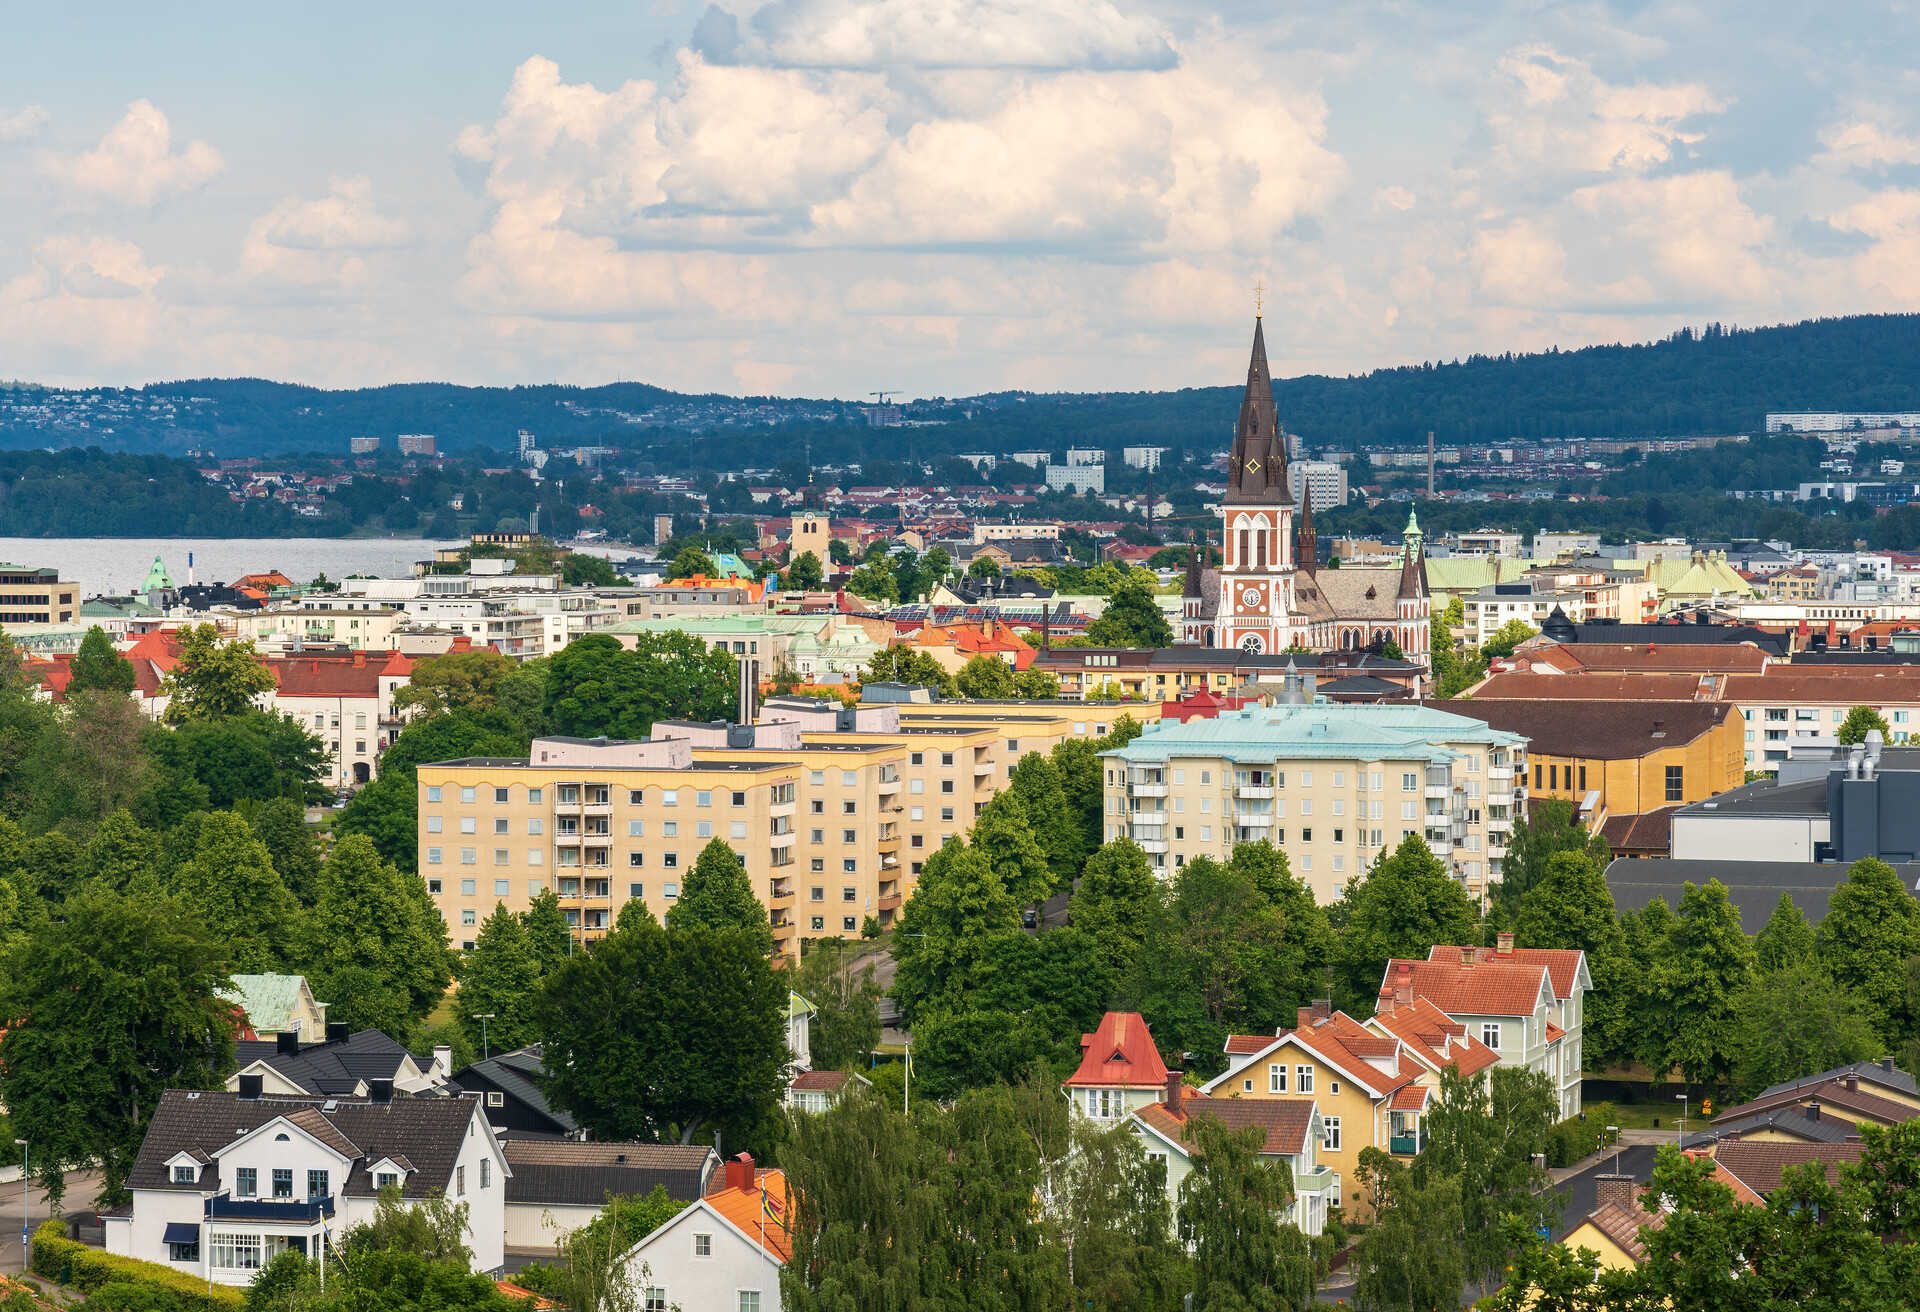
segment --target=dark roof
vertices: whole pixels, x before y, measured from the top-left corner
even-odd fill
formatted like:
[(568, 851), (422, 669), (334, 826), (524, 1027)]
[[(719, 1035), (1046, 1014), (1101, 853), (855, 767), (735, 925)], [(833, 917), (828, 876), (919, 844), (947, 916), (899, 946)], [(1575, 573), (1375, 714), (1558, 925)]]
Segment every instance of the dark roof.
[(382, 1158), (404, 1154), (417, 1169), (405, 1179), (403, 1195), (416, 1198), (446, 1188), (475, 1108), (472, 1099), (398, 1096), (393, 1102), (339, 1101), (327, 1112), (319, 1099), (266, 1097), (247, 1101), (232, 1093), (173, 1090), (163, 1093), (126, 1183), (133, 1189), (178, 1189), (199, 1194), (223, 1190), (217, 1165), (206, 1168), (197, 1184), (174, 1186), (165, 1164), (179, 1153), (197, 1150), (211, 1154), (278, 1117), (285, 1117), (355, 1160), (340, 1188), (346, 1194), (370, 1197), (376, 1193), (367, 1169)]
[(1405, 697), (1409, 691), (1404, 685), (1381, 679), (1371, 675), (1360, 674), (1339, 678), (1327, 683), (1317, 684), (1315, 692), (1332, 697)]
[[(1666, 899), (1670, 907), (1677, 907), (1686, 881), (1701, 885), (1715, 878), (1728, 888), (1728, 895), (1749, 931), (1757, 933), (1776, 908), (1780, 894), (1785, 891), (1811, 923), (1823, 921), (1831, 892), (1846, 878), (1849, 867), (1842, 863), (1760, 862), (1730, 860), (1618, 859), (1607, 865), (1606, 878), (1618, 911), (1641, 910), (1657, 895)], [(1903, 863), (1894, 867), (1906, 887), (1911, 891), (1920, 877), (1920, 864)]]
[(1603, 823), (1601, 833), (1611, 851), (1671, 851), (1671, 822), (1673, 814), (1681, 808), (1676, 804), (1640, 814), (1609, 815)]
[(1682, 624), (1610, 624), (1589, 622), (1575, 625), (1576, 641), (1583, 643), (1639, 643), (1706, 645), (1753, 643), (1770, 655), (1784, 658), (1788, 652), (1787, 635), (1772, 633), (1754, 626)]
[(1822, 1082), (1801, 1082), (1758, 1096), (1744, 1104), (1726, 1109), (1721, 1115), (1734, 1119), (1783, 1107), (1816, 1104), (1844, 1109), (1886, 1124), (1900, 1124), (1920, 1116), (1920, 1109), (1878, 1095), (1869, 1087), (1848, 1088), (1842, 1079), (1829, 1079)]
[(550, 1106), (537, 1082), (544, 1073), (538, 1044), (467, 1066), (452, 1076), (453, 1082), (467, 1089), (497, 1089), (536, 1113), (551, 1120), (560, 1132), (575, 1133), (580, 1127), (571, 1115)]
[(1770, 778), (1743, 785), (1698, 802), (1675, 808), (1691, 816), (1718, 817), (1804, 815), (1824, 816), (1828, 814), (1827, 785), (1824, 777), (1803, 782), (1782, 784)]
[(1711, 1130), (1687, 1136), (1686, 1147), (1703, 1146), (1718, 1141), (1725, 1142), (1726, 1136), (1751, 1134), (1770, 1130), (1790, 1134), (1808, 1141), (1837, 1144), (1857, 1135), (1858, 1131), (1851, 1122), (1824, 1117), (1818, 1121), (1810, 1120), (1797, 1106), (1774, 1110), (1727, 1123), (1716, 1121)]
[(847, 1072), (827, 1070), (829, 1071), (806, 1071), (796, 1076), (790, 1084), (790, 1088), (797, 1091), (838, 1091), (849, 1079)]
[(1839, 1184), (1839, 1164), (1858, 1161), (1863, 1147), (1862, 1143), (1798, 1143), (1744, 1140), (1721, 1143), (1715, 1153), (1716, 1163), (1762, 1196), (1779, 1188), (1784, 1170), (1817, 1161), (1823, 1165), (1830, 1185)]
[(1548, 703), (1521, 700), (1491, 701), (1456, 699), (1445, 703), (1447, 712), (1481, 720), (1493, 728), (1528, 737), (1530, 754), (1600, 760), (1636, 759), (1661, 749), (1686, 745), (1723, 723), (1734, 708), (1721, 704), (1669, 701), (1587, 703), (1559, 700)]
[(1890, 651), (1884, 648), (1870, 651), (1861, 651), (1844, 648), (1830, 648), (1826, 650), (1806, 650), (1794, 654), (1791, 659), (1794, 665), (1821, 666), (1897, 666), (1920, 665), (1920, 653)]
[(1760, 1098), (1794, 1089), (1817, 1085), (1852, 1075), (1856, 1076), (1864, 1083), (1876, 1084), (1912, 1095), (1920, 1095), (1920, 1091), (1912, 1075), (1897, 1068), (1890, 1069), (1893, 1060), (1889, 1057), (1884, 1065), (1877, 1062), (1860, 1062), (1772, 1086), (1762, 1091)]
[(274, 1040), (242, 1040), (235, 1044), (237, 1068), (243, 1070), (260, 1061), (311, 1095), (352, 1095), (363, 1081), (394, 1078), (409, 1054), (406, 1048), (380, 1031), (368, 1029), (353, 1034), (344, 1042), (326, 1042), (302, 1045), (297, 1056), (280, 1054)]
[(508, 1203), (600, 1206), (610, 1195), (643, 1196), (663, 1185), (673, 1199), (690, 1202), (700, 1198), (717, 1159), (709, 1146), (694, 1146), (508, 1139), (501, 1144), (512, 1173), (506, 1183)]

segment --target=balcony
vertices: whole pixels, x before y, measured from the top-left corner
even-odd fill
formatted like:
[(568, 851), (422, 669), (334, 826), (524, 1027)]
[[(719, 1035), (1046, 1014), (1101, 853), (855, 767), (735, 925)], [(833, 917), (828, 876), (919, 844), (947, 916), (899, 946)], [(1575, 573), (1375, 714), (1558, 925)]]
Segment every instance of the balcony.
[(1511, 791), (1494, 791), (1490, 790), (1485, 799), (1488, 806), (1511, 806), (1513, 802), (1513, 795)]
[(1236, 788), (1236, 796), (1241, 799), (1258, 800), (1269, 800), (1275, 797), (1275, 789), (1270, 786), (1266, 787), (1246, 785), (1241, 785)]
[(1486, 822), (1486, 826), (1489, 832), (1510, 830), (1514, 821), (1510, 818), (1489, 818)]
[(797, 921), (790, 917), (784, 909), (778, 909), (772, 912), (770, 919), (771, 927), (777, 932), (783, 930), (791, 930), (796, 927)]
[(1489, 781), (1496, 781), (1511, 780), (1513, 773), (1513, 768), (1509, 766), (1488, 766), (1486, 774)]
[(1150, 853), (1165, 853), (1168, 849), (1168, 844), (1162, 839), (1154, 838), (1154, 839), (1135, 837), (1133, 842), (1145, 852)]
[(902, 787), (901, 781), (897, 776), (892, 779), (881, 778), (876, 785), (876, 792), (881, 795), (892, 793), (898, 793)]
[(1129, 783), (1128, 790), (1130, 796), (1139, 797), (1164, 797), (1168, 795), (1167, 785), (1160, 783)]
[(896, 910), (902, 905), (904, 900), (901, 895), (895, 894), (893, 895), (879, 897), (876, 902), (877, 909), (884, 912)]
[(1428, 784), (1424, 790), (1424, 797), (1430, 800), (1443, 800), (1450, 799), (1452, 795), (1452, 789), (1450, 785), (1438, 785)]
[(791, 818), (797, 815), (797, 802), (792, 801), (769, 806), (768, 811), (769, 818)]
[(1391, 1135), (1389, 1139), (1389, 1149), (1391, 1154), (1398, 1155), (1413, 1156), (1424, 1150), (1430, 1141), (1430, 1135), (1423, 1132), (1418, 1134)]
[(266, 1221), (297, 1225), (311, 1225), (335, 1214), (335, 1199), (331, 1196), (297, 1201), (290, 1199), (235, 1199), (225, 1193), (204, 1200), (203, 1215), (208, 1219), (221, 1219)]
[(1233, 818), (1235, 823), (1241, 827), (1252, 828), (1271, 828), (1274, 823), (1274, 816), (1269, 813), (1244, 813), (1236, 814)]
[(1338, 1185), (1340, 1177), (1326, 1164), (1319, 1164), (1310, 1172), (1294, 1172), (1294, 1193), (1298, 1195), (1322, 1193)]
[(992, 774), (995, 764), (994, 758), (989, 757), (976, 759), (973, 766), (973, 773), (977, 776)]
[(769, 891), (769, 902), (778, 902), (790, 900), (795, 896), (795, 889), (786, 879), (770, 880)]
[(893, 852), (882, 852), (880, 862), (880, 869), (884, 872), (894, 872), (900, 869), (901, 863), (897, 854)]

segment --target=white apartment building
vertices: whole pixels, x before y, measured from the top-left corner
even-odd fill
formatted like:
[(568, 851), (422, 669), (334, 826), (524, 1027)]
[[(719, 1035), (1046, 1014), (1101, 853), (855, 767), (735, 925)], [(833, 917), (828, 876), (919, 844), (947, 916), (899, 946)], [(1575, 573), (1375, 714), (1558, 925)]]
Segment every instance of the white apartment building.
[(1288, 474), (1290, 489), (1296, 502), (1304, 504), (1306, 489), (1310, 489), (1312, 509), (1317, 512), (1347, 504), (1349, 498), (1348, 477), (1344, 466), (1330, 461), (1289, 461)]
[(1154, 471), (1160, 468), (1163, 458), (1171, 448), (1155, 446), (1129, 446), (1122, 449), (1123, 461), (1128, 466), (1147, 471)]
[(1105, 492), (1105, 465), (1080, 466), (1062, 465), (1047, 465), (1046, 470), (1046, 481), (1049, 489), (1070, 490), (1080, 493), (1095, 492)]
[(1517, 808), (1525, 801), (1526, 740), (1481, 722), (1412, 704), (1355, 705), (1320, 703), (1252, 707), (1182, 724), (1159, 720), (1125, 747), (1104, 754), (1104, 838), (1131, 837), (1163, 873), (1197, 855), (1228, 859), (1235, 843), (1267, 839), (1286, 852), (1294, 872), (1324, 905), (1338, 899), (1348, 878), (1364, 872), (1409, 835), (1419, 835), (1469, 891), (1478, 894), (1499, 875)]

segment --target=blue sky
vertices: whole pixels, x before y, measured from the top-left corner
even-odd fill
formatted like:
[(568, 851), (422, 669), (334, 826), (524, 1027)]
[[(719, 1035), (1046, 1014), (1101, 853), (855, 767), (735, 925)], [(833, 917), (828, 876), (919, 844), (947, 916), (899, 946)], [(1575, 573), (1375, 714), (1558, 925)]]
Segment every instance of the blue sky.
[(1232, 4), (1208, 8), (1124, 0), (659, 0), (628, 5), (4, 6), (8, 67), (0, 79), (0, 375), (79, 384), (250, 374), (339, 387), (428, 378), (474, 383), (648, 381), (679, 389), (851, 396), (884, 386), (922, 395), (1185, 386), (1231, 382), (1243, 366), (1254, 282), (1263, 282), (1276, 372), (1344, 372), (1439, 357), (1648, 338), (1710, 320), (1747, 324), (1920, 307), (1920, 25), (1915, 4)]

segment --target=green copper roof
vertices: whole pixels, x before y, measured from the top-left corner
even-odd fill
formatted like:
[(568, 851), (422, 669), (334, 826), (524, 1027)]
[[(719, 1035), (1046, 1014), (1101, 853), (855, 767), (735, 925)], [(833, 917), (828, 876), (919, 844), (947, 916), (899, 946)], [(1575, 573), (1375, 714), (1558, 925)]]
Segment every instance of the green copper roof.
[(156, 555), (154, 562), (141, 589), (142, 593), (160, 589), (173, 589), (175, 585), (160, 556)]
[(1214, 756), (1232, 760), (1269, 761), (1284, 757), (1347, 760), (1416, 758), (1439, 765), (1459, 757), (1448, 745), (1479, 744), (1494, 747), (1523, 748), (1526, 740), (1519, 735), (1492, 729), (1485, 722), (1416, 705), (1319, 703), (1246, 708), (1210, 719), (1196, 719), (1182, 725), (1151, 721), (1143, 733), (1123, 748), (1101, 754), (1129, 762), (1162, 762), (1181, 756)]
[(236, 974), (231, 976), (234, 986), (233, 991), (224, 991), (219, 995), (239, 1004), (246, 1013), (250, 1024), (258, 1032), (276, 1032), (290, 1028), (292, 1015), (299, 1002), (304, 977), (300, 975), (272, 974)]

